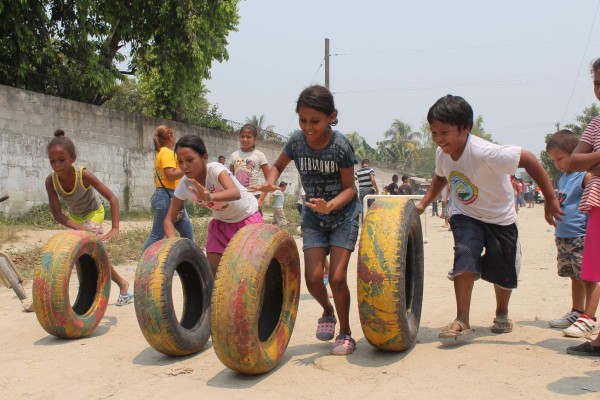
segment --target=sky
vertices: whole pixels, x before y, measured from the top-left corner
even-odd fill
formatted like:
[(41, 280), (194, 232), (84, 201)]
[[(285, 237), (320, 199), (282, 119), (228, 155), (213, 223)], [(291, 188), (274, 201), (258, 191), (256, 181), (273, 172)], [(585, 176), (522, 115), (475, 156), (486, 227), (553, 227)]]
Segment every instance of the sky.
[(439, 98), (447, 94), (460, 95), (470, 103), (476, 116), (483, 115), (483, 128), (497, 143), (519, 145), (537, 155), (544, 149), (544, 134), (555, 132), (557, 122), (562, 126), (575, 121), (575, 117), (597, 100), (594, 96), (589, 68), (592, 60), (600, 55), (600, 0), (506, 0), (498, 2), (457, 0), (453, 1), (307, 0), (299, 1), (256, 0), (240, 2), (238, 31), (229, 33), (228, 42), (229, 61), (212, 63), (211, 80), (206, 81), (209, 102), (216, 104), (224, 119), (245, 123), (248, 117), (264, 115), (266, 125), (273, 125), (275, 132), (285, 135), (299, 128), (294, 105), (301, 91), (309, 85), (325, 83), (325, 37), (330, 41), (330, 86), (339, 114), (336, 129), (343, 133), (357, 131), (374, 148), (396, 118), (409, 123), (414, 131), (420, 131), (430, 106)]

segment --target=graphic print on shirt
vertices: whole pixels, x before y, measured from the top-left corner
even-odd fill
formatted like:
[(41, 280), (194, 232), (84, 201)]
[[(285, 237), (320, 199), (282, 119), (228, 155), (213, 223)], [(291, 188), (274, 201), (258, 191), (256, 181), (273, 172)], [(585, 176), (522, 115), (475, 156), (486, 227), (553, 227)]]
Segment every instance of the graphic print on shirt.
[[(204, 207), (214, 210), (218, 211), (222, 211), (229, 207), (229, 203), (227, 202), (209, 201), (200, 201), (199, 204)], [(214, 184), (208, 184), (206, 188), (213, 196), (215, 192), (216, 193), (219, 192), (216, 188)]]
[(240, 159), (236, 160), (234, 165), (235, 175), (236, 179), (245, 187), (248, 187), (250, 183), (250, 179), (252, 175), (252, 171), (256, 168), (256, 162), (252, 160), (245, 158)]
[(566, 194), (564, 190), (561, 190), (558, 194), (558, 198), (559, 204), (562, 210), (563, 208), (564, 210), (564, 203), (566, 199)]
[(456, 194), (458, 199), (464, 204), (467, 205), (473, 203), (477, 199), (478, 195), (478, 189), (468, 177), (457, 171), (452, 171), (449, 176), (452, 189)]
[(338, 195), (342, 189), (341, 181), (339, 178), (339, 169), (336, 160), (320, 159), (308, 156), (298, 157), (297, 164), (301, 177), (308, 177), (308, 179), (302, 181), (307, 183), (306, 187), (307, 199), (314, 198), (323, 198), (328, 201)]

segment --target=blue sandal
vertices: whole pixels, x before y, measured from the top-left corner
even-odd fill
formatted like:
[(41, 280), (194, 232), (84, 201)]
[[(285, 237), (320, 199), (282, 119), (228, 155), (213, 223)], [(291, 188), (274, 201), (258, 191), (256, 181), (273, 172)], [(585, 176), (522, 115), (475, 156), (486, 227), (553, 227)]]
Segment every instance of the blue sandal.
[(124, 295), (119, 294), (118, 299), (116, 303), (117, 306), (123, 306), (131, 302), (134, 298), (134, 296), (133, 291), (129, 291)]

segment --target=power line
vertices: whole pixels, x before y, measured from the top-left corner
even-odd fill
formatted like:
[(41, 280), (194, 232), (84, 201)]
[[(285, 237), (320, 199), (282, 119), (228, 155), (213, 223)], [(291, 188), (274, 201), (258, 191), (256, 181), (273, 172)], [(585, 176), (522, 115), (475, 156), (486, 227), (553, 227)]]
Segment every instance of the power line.
[(571, 102), (580, 74), (582, 66), (586, 56), (591, 37), (595, 24), (596, 19), (600, 5), (600, 0), (598, 0), (592, 23), (587, 40), (583, 54), (580, 62), (575, 81), (566, 106), (560, 121), (564, 119)]
[(573, 80), (573, 78), (554, 76), (555, 77), (533, 78), (523, 78), (507, 80), (472, 82), (461, 82), (442, 84), (418, 85), (413, 85), (397, 88), (375, 89), (353, 90), (337, 91), (333, 94), (364, 93), (375, 93), (392, 92), (410, 90), (430, 89), (435, 88), (461, 86), (478, 86), (501, 85), (515, 83), (537, 82), (550, 81), (561, 81), (568, 82)]
[[(427, 48), (407, 49), (402, 49), (382, 51), (361, 52), (351, 53), (339, 53), (331, 54), (331, 56), (363, 56), (380, 55), (400, 53), (428, 52), (431, 51), (447, 51), (470, 50), (485, 49), (500, 48), (523, 47), (558, 45), (576, 44), (585, 43), (589, 44), (589, 37), (587, 42), (582, 41), (564, 42), (549, 42), (504, 44), (475, 46), (453, 47)], [(592, 42), (600, 42), (600, 40), (596, 40)]]

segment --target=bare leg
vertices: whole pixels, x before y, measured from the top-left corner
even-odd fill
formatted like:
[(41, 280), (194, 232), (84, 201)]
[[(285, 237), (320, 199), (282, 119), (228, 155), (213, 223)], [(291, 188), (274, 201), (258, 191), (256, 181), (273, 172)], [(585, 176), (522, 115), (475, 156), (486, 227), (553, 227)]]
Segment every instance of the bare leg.
[(207, 253), (207, 258), (211, 269), (213, 274), (213, 277), (216, 278), (218, 268), (222, 255), (221, 253), (209, 253), (211, 252)]
[(340, 325), (340, 334), (344, 334), (351, 335), (351, 330), (349, 322), (350, 296), (350, 292), (347, 283), (347, 271), (349, 260), (351, 255), (351, 251), (347, 249), (335, 246), (331, 246), (330, 269), (330, 284)]
[[(460, 321), (468, 328), (470, 328), (470, 321), (469, 321), (471, 297), (474, 284), (474, 274), (467, 272), (454, 277), (454, 285), (457, 309), (457, 313), (456, 320)], [(452, 328), (461, 331), (461, 326), (455, 323)]]
[(111, 264), (111, 279), (119, 286), (121, 295), (126, 295), (130, 286), (128, 281), (121, 277), (115, 269)]
[(572, 293), (572, 308), (581, 312), (586, 310), (586, 288), (584, 283), (581, 279), (571, 278), (572, 283), (571, 287)]
[(585, 287), (586, 299), (585, 310), (585, 314), (591, 317), (595, 316), (600, 298), (600, 285), (596, 282), (586, 281), (582, 281)]
[(305, 279), (308, 291), (323, 308), (323, 316), (334, 316), (334, 308), (328, 297), (326, 288), (323, 284), (323, 273), (326, 256), (326, 248), (312, 248), (304, 251), (305, 271)]
[(508, 318), (508, 307), (512, 291), (511, 289), (506, 289), (501, 287), (497, 285), (494, 285), (495, 294), (496, 298), (496, 317), (501, 317)]

